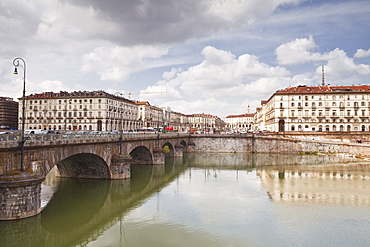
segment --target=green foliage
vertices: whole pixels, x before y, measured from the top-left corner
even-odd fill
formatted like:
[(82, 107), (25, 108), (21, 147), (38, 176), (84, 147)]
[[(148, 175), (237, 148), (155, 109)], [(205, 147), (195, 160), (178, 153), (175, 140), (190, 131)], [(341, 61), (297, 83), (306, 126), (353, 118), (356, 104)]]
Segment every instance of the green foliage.
[(11, 170), (13, 171), (9, 171), (5, 174), (8, 176), (12, 176), (21, 175), (21, 171), (19, 170)]
[(163, 148), (163, 153), (168, 154), (166, 153), (170, 153), (170, 149), (166, 144)]

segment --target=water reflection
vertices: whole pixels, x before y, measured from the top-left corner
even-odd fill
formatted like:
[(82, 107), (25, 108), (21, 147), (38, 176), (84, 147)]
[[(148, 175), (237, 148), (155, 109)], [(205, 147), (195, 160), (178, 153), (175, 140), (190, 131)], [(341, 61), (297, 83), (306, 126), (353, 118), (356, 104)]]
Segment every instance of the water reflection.
[(265, 188), (270, 198), (277, 202), (304, 202), (355, 206), (362, 205), (370, 205), (370, 182), (370, 168), (369, 164), (360, 164), (356, 163), (350, 164), (343, 164), (339, 163), (334, 165), (314, 165), (310, 166), (306, 165), (289, 167), (288, 166), (278, 169), (264, 169), (258, 170), (257, 174), (261, 179), (262, 184)]
[[(155, 243), (159, 246), (224, 246), (231, 243), (235, 246), (256, 245), (267, 246), (277, 240), (272, 237), (266, 237), (261, 233), (268, 231), (290, 236), (289, 227), (276, 220), (291, 212), (300, 211), (296, 208), (287, 208), (286, 212), (280, 210), (279, 205), (295, 205), (299, 203), (315, 205), (354, 206), (370, 206), (369, 192), (370, 166), (366, 163), (352, 163), (342, 157), (330, 156), (247, 154), (189, 154), (180, 158), (168, 158), (164, 166), (136, 165), (131, 167), (131, 180), (85, 180), (48, 178), (45, 185), (55, 191), (52, 199), (40, 215), (20, 221), (0, 222), (0, 246), (144, 246), (148, 246)], [(290, 215), (296, 225), (300, 219)], [(359, 225), (364, 226), (370, 222), (366, 220)], [(247, 228), (252, 234), (242, 233)], [(177, 237), (171, 239), (169, 232)], [(322, 217), (318, 211), (317, 219)], [(308, 234), (302, 230), (299, 234)], [(282, 215), (275, 216), (276, 211)]]

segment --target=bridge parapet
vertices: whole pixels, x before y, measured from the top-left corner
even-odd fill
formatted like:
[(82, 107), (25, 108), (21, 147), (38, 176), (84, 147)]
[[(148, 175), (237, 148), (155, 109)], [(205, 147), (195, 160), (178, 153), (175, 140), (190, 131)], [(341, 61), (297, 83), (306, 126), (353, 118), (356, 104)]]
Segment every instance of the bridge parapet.
[[(25, 136), (25, 141), (24, 146), (27, 147), (38, 146), (61, 145), (66, 145), (82, 143), (98, 143), (130, 140), (154, 139), (163, 138), (168, 138), (185, 137), (189, 136), (188, 134), (168, 133), (163, 133), (159, 134), (153, 133), (138, 133), (136, 134), (122, 134), (122, 138), (120, 134), (87, 134), (81, 135), (51, 134), (37, 134), (29, 135)], [(9, 134), (11, 135), (4, 135), (0, 136), (0, 148), (14, 148), (18, 147), (21, 140), (20, 139), (20, 135)]]

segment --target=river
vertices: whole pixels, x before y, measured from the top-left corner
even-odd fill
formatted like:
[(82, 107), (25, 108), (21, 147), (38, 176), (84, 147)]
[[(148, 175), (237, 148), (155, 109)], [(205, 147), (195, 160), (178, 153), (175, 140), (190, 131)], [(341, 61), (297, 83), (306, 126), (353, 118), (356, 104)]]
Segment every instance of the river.
[(370, 246), (370, 163), (363, 161), (359, 162), (349, 158), (332, 156), (259, 154), (189, 154), (181, 158), (166, 158), (166, 165), (150, 166), (135, 165), (131, 167), (132, 178), (125, 180), (91, 180), (61, 179), (49, 174), (42, 188), (43, 211), (38, 216), (16, 221), (0, 221), (0, 247), (44, 246), (53, 247), (84, 246), (88, 247), (119, 246), (184, 246), (188, 247), (223, 246)]

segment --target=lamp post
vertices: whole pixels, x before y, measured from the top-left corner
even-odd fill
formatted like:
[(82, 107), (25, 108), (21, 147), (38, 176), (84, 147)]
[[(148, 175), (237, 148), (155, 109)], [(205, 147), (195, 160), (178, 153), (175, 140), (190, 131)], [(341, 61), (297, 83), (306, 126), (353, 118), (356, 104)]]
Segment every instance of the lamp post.
[[(22, 106), (22, 122), (20, 142), (21, 146), (21, 158), (20, 171), (24, 172), (24, 142), (25, 142), (24, 138), (25, 118), (25, 95), (26, 89), (25, 91), (26, 79), (26, 64), (25, 60), (19, 57), (18, 57), (13, 60), (13, 65), (15, 66), (14, 73), (15, 74), (17, 75), (18, 73), (17, 68), (19, 67), (23, 68), (24, 75), (23, 78), (23, 87)], [(22, 61), (23, 65), (19, 63)]]

